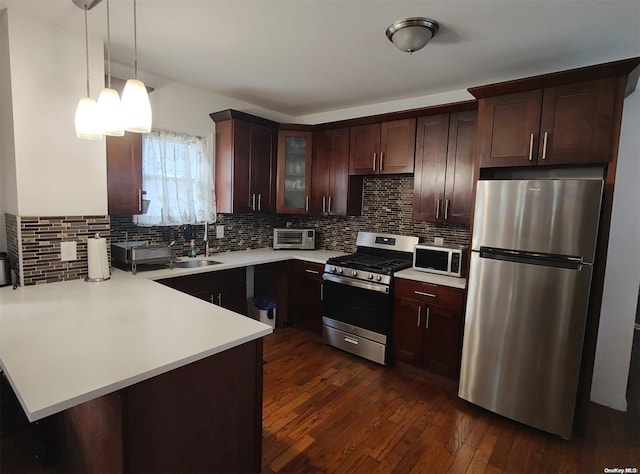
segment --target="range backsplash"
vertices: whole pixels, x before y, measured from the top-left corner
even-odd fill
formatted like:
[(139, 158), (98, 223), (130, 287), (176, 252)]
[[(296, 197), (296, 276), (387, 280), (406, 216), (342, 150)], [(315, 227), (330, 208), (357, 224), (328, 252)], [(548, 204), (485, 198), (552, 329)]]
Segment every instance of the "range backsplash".
[[(412, 221), (413, 176), (382, 176), (365, 178), (364, 183), (362, 216), (352, 217), (289, 215), (243, 215), (219, 214), (217, 225), (224, 225), (225, 238), (215, 239), (215, 226), (210, 227), (210, 247), (218, 251), (241, 250), (256, 248), (272, 247), (273, 227), (284, 227), (290, 222), (293, 227), (316, 228), (318, 248), (349, 252), (356, 251), (355, 240), (358, 231), (369, 231), (418, 236), (422, 241), (433, 242), (433, 237), (443, 237), (445, 245), (469, 245), (469, 227), (464, 225), (454, 226)], [(138, 240), (145, 240), (155, 243), (175, 241), (174, 247), (177, 255), (186, 256), (189, 249), (189, 241), (186, 237), (187, 228), (139, 227), (134, 225), (131, 216), (111, 216), (111, 241)], [(199, 255), (204, 252), (204, 225), (197, 225), (192, 227), (196, 234), (196, 242)]]

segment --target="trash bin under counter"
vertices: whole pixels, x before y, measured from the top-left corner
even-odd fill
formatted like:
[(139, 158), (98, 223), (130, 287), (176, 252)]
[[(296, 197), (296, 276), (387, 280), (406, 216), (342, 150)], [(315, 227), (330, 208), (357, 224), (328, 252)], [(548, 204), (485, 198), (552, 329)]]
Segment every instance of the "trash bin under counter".
[(248, 300), (248, 316), (270, 326), (275, 329), (276, 317), (276, 302), (274, 298), (258, 296)]

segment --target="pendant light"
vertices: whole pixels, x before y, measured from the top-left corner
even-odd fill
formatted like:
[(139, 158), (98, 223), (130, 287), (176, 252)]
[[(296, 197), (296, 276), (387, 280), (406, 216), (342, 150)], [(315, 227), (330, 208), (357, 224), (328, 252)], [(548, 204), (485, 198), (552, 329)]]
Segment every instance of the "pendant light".
[(137, 78), (137, 35), (136, 0), (133, 0), (134, 10), (134, 79), (127, 80), (125, 87), (123, 91), (121, 104), (122, 108), (122, 112), (125, 122), (125, 129), (132, 132), (147, 133), (151, 131), (152, 119), (152, 113), (150, 103), (145, 84)]
[(118, 92), (111, 87), (111, 54), (110, 31), (110, 15), (109, 0), (106, 1), (107, 17), (107, 86), (101, 92), (97, 101), (99, 114), (102, 121), (105, 135), (114, 136), (124, 136), (124, 127), (121, 109), (121, 102)]
[(77, 137), (85, 139), (99, 140), (104, 138), (102, 122), (100, 119), (97, 102), (90, 97), (90, 81), (89, 58), (88, 33), (88, 29), (87, 10), (91, 7), (86, 3), (84, 7), (80, 6), (84, 10), (85, 30), (86, 59), (87, 81), (87, 96), (81, 98), (76, 109), (75, 118), (75, 127)]

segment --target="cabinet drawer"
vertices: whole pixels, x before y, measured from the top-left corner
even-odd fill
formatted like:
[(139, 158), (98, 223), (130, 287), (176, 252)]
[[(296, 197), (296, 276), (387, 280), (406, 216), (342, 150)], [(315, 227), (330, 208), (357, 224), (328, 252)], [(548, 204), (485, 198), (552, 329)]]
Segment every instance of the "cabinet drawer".
[(296, 269), (298, 273), (304, 276), (321, 278), (324, 271), (324, 265), (316, 263), (309, 262), (303, 261), (296, 261)]
[(410, 280), (404, 279), (395, 279), (395, 296), (405, 298), (423, 301), (429, 303), (449, 307), (449, 308), (463, 310), (464, 291), (459, 289)]

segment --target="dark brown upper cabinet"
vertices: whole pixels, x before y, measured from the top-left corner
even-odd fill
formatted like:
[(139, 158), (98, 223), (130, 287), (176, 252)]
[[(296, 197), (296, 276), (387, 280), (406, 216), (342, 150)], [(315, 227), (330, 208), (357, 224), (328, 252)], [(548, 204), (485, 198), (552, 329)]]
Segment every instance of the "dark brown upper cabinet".
[(488, 167), (581, 164), (606, 163), (610, 160), (616, 97), (616, 78), (610, 77), (479, 99), (478, 111), (478, 151), (480, 167)]
[(312, 185), (311, 210), (312, 214), (348, 216), (361, 214), (362, 190), (362, 177), (349, 177), (349, 161), (350, 131), (348, 127), (329, 130), (318, 131), (313, 134)]
[(216, 125), (216, 144), (215, 177), (217, 208), (218, 212), (238, 214), (247, 213), (273, 213), (276, 209), (276, 193), (277, 123), (272, 121), (234, 110), (228, 110), (210, 114)]
[(110, 215), (136, 215), (142, 213), (143, 182), (142, 175), (142, 135), (138, 133), (126, 132), (123, 137), (106, 136), (107, 179), (108, 191), (108, 211)]
[(277, 198), (276, 205), (277, 213), (290, 214), (306, 214), (310, 212), (311, 206), (311, 186), (312, 168), (311, 164), (312, 152), (312, 131), (280, 130), (278, 134)]
[(416, 151), (413, 206), (413, 220), (438, 223), (468, 224), (470, 220), (471, 199), (473, 187), (473, 154), (475, 139), (477, 112), (473, 110), (463, 112), (422, 117), (418, 119), (416, 137)]
[(413, 173), (414, 167), (416, 121), (415, 117), (406, 119), (396, 120), (351, 127), (350, 137), (350, 158), (349, 175), (358, 175), (397, 174)]

